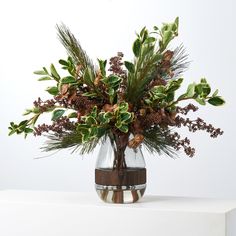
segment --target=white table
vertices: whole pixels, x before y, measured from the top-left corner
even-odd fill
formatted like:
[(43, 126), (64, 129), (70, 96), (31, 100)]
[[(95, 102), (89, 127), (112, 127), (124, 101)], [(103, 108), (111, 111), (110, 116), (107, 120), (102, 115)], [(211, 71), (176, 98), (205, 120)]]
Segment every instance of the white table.
[(0, 192), (0, 235), (5, 236), (99, 236), (180, 236), (236, 236), (236, 200), (223, 200), (179, 197), (145, 196), (139, 203), (126, 205), (104, 204), (95, 194), (90, 194), (71, 192), (51, 192), (31, 191), (5, 190)]

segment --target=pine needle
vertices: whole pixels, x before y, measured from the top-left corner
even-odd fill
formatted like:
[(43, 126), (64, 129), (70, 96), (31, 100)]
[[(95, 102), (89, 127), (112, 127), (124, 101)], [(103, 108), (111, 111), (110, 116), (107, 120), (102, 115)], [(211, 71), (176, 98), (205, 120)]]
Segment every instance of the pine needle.
[(86, 53), (82, 48), (79, 42), (71, 32), (67, 26), (63, 24), (59, 25), (56, 25), (56, 28), (58, 32), (58, 36), (62, 44), (65, 48), (66, 49), (68, 54), (73, 60), (76, 66), (77, 65), (81, 65), (82, 69), (83, 70), (84, 70), (88, 67), (92, 69), (94, 72), (94, 66), (91, 59), (90, 59)]

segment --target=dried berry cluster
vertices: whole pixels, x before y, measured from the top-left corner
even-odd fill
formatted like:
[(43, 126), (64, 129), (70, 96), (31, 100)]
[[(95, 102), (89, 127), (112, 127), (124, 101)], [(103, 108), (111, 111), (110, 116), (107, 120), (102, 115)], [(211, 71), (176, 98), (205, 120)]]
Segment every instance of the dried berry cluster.
[(124, 55), (122, 52), (118, 52), (117, 54), (118, 55), (111, 58), (110, 59), (109, 63), (110, 67), (108, 70), (109, 71), (116, 75), (120, 76), (121, 78), (125, 78), (127, 77), (127, 73), (123, 68), (124, 63), (123, 62), (122, 60)]
[(181, 136), (176, 132), (172, 133), (174, 134), (169, 134), (169, 136), (168, 136), (173, 143), (173, 145), (174, 149), (178, 151), (179, 150), (182, 148), (183, 148), (185, 153), (190, 157), (193, 157), (195, 153), (195, 149), (190, 146), (190, 141), (187, 137), (183, 139), (181, 139)]
[(178, 116), (176, 118), (176, 126), (178, 127), (185, 126), (188, 128), (190, 132), (195, 132), (198, 130), (203, 130), (209, 133), (210, 135), (210, 137), (215, 138), (219, 135), (222, 135), (223, 133), (223, 132), (220, 128), (216, 128), (211, 124), (207, 124), (203, 119), (199, 118), (198, 118), (195, 120), (190, 120), (189, 118), (185, 118)]
[(41, 101), (43, 100), (39, 97), (38, 99), (33, 102), (35, 108), (38, 108), (39, 112), (41, 113), (45, 112), (49, 110), (55, 106), (56, 100), (52, 99), (44, 101)]
[(44, 133), (47, 133), (51, 131), (56, 133), (59, 135), (63, 133), (64, 131), (73, 130), (76, 128), (76, 124), (68, 118), (64, 116), (55, 121), (50, 125), (48, 125), (44, 123), (34, 128), (34, 135), (36, 136), (40, 136)]

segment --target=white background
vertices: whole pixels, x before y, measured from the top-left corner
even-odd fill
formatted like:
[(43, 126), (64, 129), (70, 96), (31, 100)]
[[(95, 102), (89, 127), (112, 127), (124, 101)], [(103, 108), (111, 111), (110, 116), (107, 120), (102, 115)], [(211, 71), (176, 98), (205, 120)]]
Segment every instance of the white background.
[[(117, 51), (123, 51), (127, 60), (132, 60), (131, 46), (135, 36), (135, 30), (139, 30), (145, 25), (150, 28), (154, 25), (159, 25), (163, 22), (172, 21), (176, 16), (180, 16), (180, 24), (179, 37), (175, 40), (174, 45), (184, 43), (192, 62), (190, 68), (185, 74), (186, 84), (205, 76), (213, 88), (219, 88), (227, 103), (224, 107), (216, 108), (208, 106), (200, 108), (199, 116), (219, 127), (225, 131), (224, 135), (217, 139), (210, 139), (208, 135), (201, 132), (195, 135), (189, 135), (197, 151), (196, 155), (192, 160), (180, 152), (178, 159), (172, 159), (167, 157), (151, 156), (145, 153), (148, 172), (148, 187), (147, 192), (153, 194), (215, 197), (236, 198), (236, 193), (235, 118), (235, 57), (236, 53), (235, 46), (236, 39), (235, 26), (236, 20), (235, 11), (236, 5), (234, 0), (214, 1), (199, 0), (195, 1), (188, 0), (170, 1), (165, 0), (153, 1), (123, 1), (119, 0), (82, 1), (62, 0), (54, 1), (44, 0), (38, 1), (14, 0), (0, 1), (0, 140), (0, 189), (20, 189), (78, 191), (94, 192), (93, 175), (97, 149), (93, 154), (82, 157), (77, 154), (70, 155), (66, 150), (49, 157), (41, 159), (34, 158), (47, 155), (39, 150), (44, 140), (31, 137), (26, 140), (19, 136), (7, 137), (7, 128), (10, 121), (20, 121), (25, 108), (32, 106), (32, 102), (39, 96), (47, 99), (47, 93), (42, 91), (48, 86), (47, 82), (38, 82), (32, 72), (39, 69), (43, 66), (49, 66), (51, 62), (57, 64), (58, 59), (66, 57), (65, 49), (60, 45), (56, 35), (55, 24), (62, 22), (68, 25), (92, 58), (108, 58), (115, 55)], [(182, 135), (188, 135), (188, 131), (184, 130)]]

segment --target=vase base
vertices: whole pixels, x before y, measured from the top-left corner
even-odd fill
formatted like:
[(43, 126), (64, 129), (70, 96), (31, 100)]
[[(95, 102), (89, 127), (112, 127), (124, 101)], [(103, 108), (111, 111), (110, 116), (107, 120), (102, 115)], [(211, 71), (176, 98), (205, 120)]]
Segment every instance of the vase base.
[(96, 191), (98, 195), (104, 202), (109, 203), (133, 203), (138, 201), (144, 194), (146, 188), (146, 184), (137, 185), (127, 186), (108, 186), (95, 184)]

